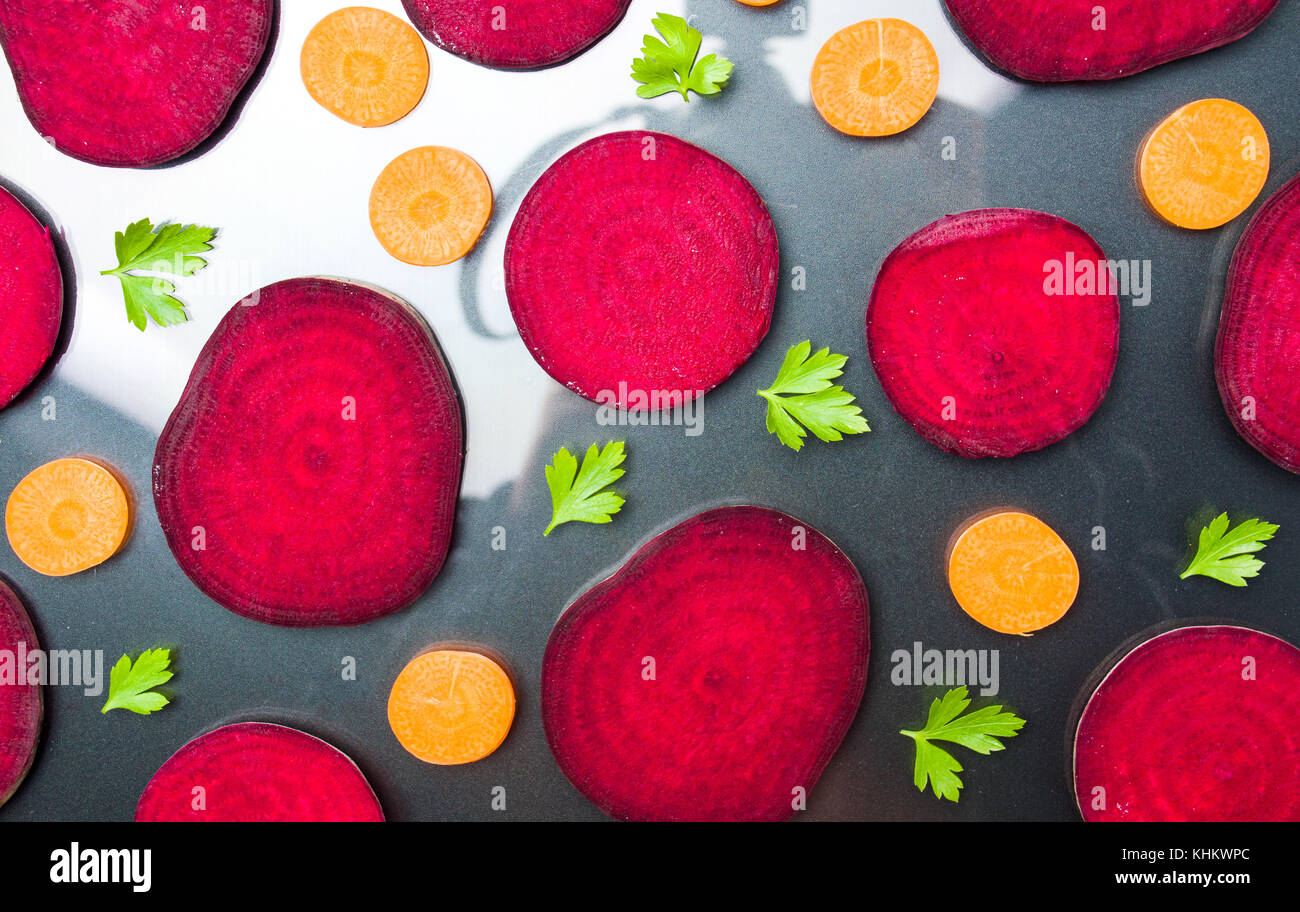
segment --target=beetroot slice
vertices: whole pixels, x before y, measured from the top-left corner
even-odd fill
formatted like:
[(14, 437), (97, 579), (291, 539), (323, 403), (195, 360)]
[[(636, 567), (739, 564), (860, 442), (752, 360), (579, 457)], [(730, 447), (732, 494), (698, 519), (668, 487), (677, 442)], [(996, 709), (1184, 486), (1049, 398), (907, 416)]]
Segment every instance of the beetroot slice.
[(776, 230), (760, 196), (738, 171), (706, 151), (663, 133), (628, 131), (599, 136), (568, 152), (545, 172), (525, 197), (509, 233), (505, 258), (507, 297), (521, 336), (538, 363), (556, 380), (589, 399), (640, 409), (638, 397), (656, 398), (664, 405), (676, 405), (722, 382), (751, 356), (768, 331), (776, 296), (779, 262)]
[(849, 728), (864, 691), (868, 656), (868, 596), (858, 570), (830, 541), (809, 526), (775, 510), (745, 506), (710, 510), (679, 524), (645, 544), (614, 575), (585, 592), (562, 614), (548, 641), (542, 668), (542, 714), (548, 743), (562, 771), (582, 793), (611, 816), (634, 820), (774, 821), (790, 817), (797, 788), (809, 793)]
[(19, 682), (17, 674), (29, 667), (22, 657), (41, 649), (34, 630), (23, 604), (17, 596), (4, 582), (0, 580), (0, 651), (14, 658), (11, 670), (14, 676), (11, 680), (6, 673), (0, 673), (0, 806), (6, 803), (22, 782), (33, 762), (40, 734), (43, 712), (42, 692), (38, 684)]
[(1294, 723), (1300, 716), (1300, 650), (1280, 638), (1237, 626), (1188, 626), (1150, 638), (1115, 662), (1087, 703), (1078, 724), (1074, 749), (1075, 792), (1082, 815), (1088, 821), (1300, 821), (1300, 736)]
[(134, 815), (137, 822), (382, 822), (385, 818), (375, 793), (353, 761), (330, 744), (295, 729), (269, 723), (253, 722), (228, 725), (193, 739), (165, 761), (146, 786)]
[(9, 191), (0, 186), (0, 303), (0, 382), (0, 408), (4, 408), (36, 377), (55, 349), (62, 320), (63, 302), (63, 279), (50, 233)]
[(27, 115), (37, 131), (63, 153), (94, 164), (121, 167), (143, 167), (165, 163), (192, 150), (216, 131), (263, 57), (271, 37), (274, 0), (228, 0), (200, 5), (172, 0), (11, 0), (0, 5), (0, 38)]
[[(914, 233), (886, 258), (875, 283), (866, 314), (867, 344), (877, 375), (894, 407), (927, 441), (965, 457), (1006, 457), (1048, 446), (1082, 426), (1100, 405), (1110, 384), (1118, 353), (1119, 307), (1100, 246), (1080, 228), (1058, 217), (1028, 209), (988, 209), (947, 216)], [(1088, 284), (1085, 262), (1102, 280)], [(1048, 284), (1054, 273), (1067, 279), (1058, 286)]]
[(306, 278), (276, 283), (233, 307), (200, 354), (187, 386), (158, 442), (154, 467), (154, 497), (160, 522), (179, 565), (202, 590), (233, 612), (258, 620), (288, 626), (356, 625), (398, 610), (413, 602), (439, 573), (450, 545), (464, 451), (463, 419), (457, 393), (430, 329), (410, 306), (374, 289), (338, 280)]
[(582, 53), (612, 30), (624, 16), (632, 0), (511, 0), (507, 4), (497, 0), (403, 0), (407, 14), (418, 30), (433, 43), (453, 54), (480, 65), (504, 69), (536, 69), (562, 63)]
[(1249, 443), (1274, 462), (1291, 472), (1300, 473), (1300, 226), (1300, 176), (1294, 177), (1256, 213), (1238, 244), (1232, 259), (1216, 345), (1216, 377), (1223, 403), (1236, 429)]
[(1049, 82), (1116, 79), (1236, 41), (1254, 30), (1277, 7), (1279, 0), (1211, 0), (1195, 4), (1180, 0), (1116, 0), (1100, 5), (1106, 19), (1102, 29), (1097, 0), (945, 0), (950, 14), (969, 40), (994, 66), (1028, 81)]

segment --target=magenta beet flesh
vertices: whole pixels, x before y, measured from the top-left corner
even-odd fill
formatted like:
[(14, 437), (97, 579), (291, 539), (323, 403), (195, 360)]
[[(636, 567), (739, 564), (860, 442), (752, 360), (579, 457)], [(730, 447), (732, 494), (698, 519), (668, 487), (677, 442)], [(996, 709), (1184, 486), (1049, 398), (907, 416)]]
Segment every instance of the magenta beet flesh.
[(307, 278), (276, 283), (232, 308), (201, 352), (188, 384), (157, 445), (154, 468), (154, 497), (160, 521), (176, 560), (198, 587), (230, 610), (253, 619), (288, 626), (356, 625), (394, 612), (413, 602), (439, 573), (450, 545), (463, 458), (463, 421), (457, 394), (431, 331), (410, 306), (371, 288), (338, 280)]
[(1256, 214), (1238, 244), (1231, 264), (1216, 346), (1216, 374), (1221, 397), (1234, 426), (1249, 443), (1274, 462), (1291, 472), (1300, 473), (1300, 175), (1280, 189)]
[(1254, 30), (1277, 7), (1279, 0), (1213, 0), (1193, 4), (1182, 0), (1115, 0), (1101, 5), (1094, 0), (944, 0), (954, 20), (972, 44), (998, 68), (1024, 79), (1041, 82), (1115, 79), (1236, 41)]
[[(21, 784), (33, 762), (42, 725), (43, 703), (40, 685), (15, 679), (0, 681), (0, 807), (8, 800)], [(40, 650), (34, 629), (23, 605), (17, 596), (4, 582), (0, 580), (0, 650), (14, 657), (13, 671), (15, 675), (29, 667), (20, 657)]]
[[(868, 349), (878, 377), (894, 408), (926, 439), (940, 448), (967, 457), (1005, 457), (1049, 446), (1082, 426), (1100, 405), (1110, 384), (1118, 353), (1119, 309), (1101, 248), (1080, 228), (1058, 217), (1030, 210), (988, 209), (947, 216), (914, 233), (885, 259), (872, 292), (866, 318)], [(1054, 273), (1061, 278), (1059, 285), (1048, 285)]]
[(63, 303), (63, 285), (62, 274), (48, 228), (42, 224), (9, 192), (0, 186), (0, 409), (9, 404), (36, 376), (54, 351), (62, 321)]
[(1300, 715), (1300, 650), (1280, 639), (1249, 629), (1232, 626), (1193, 626), (1176, 629), (1145, 641), (1115, 663), (1090, 698), (1078, 723), (1074, 749), (1074, 784), (1080, 813), (1089, 821), (1300, 821), (1300, 735), (1295, 724)]
[(627, 11), (631, 0), (511, 0), (507, 4), (496, 0), (403, 0), (408, 16), (426, 38), (451, 53), (478, 64), (501, 69), (533, 69), (559, 64), (585, 51), (615, 27)]
[(505, 258), (506, 289), (512, 313), (525, 343), (540, 365), (559, 382), (591, 400), (642, 410), (635, 397), (663, 392), (662, 403), (675, 405), (721, 383), (751, 356), (768, 331), (775, 301), (779, 266), (777, 235), (764, 203), (746, 179), (720, 159), (671, 135), (647, 132), (620, 132), (597, 137), (568, 152), (545, 172), (525, 197), (509, 234)]
[(363, 774), (347, 756), (326, 742), (294, 729), (270, 723), (251, 722), (227, 725), (190, 741), (163, 763), (147, 785), (136, 808), (136, 822), (381, 822), (384, 818), (379, 802)]
[(0, 38), (27, 115), (40, 135), (65, 154), (94, 164), (121, 167), (143, 167), (164, 163), (189, 152), (217, 130), (268, 48), (273, 20), (274, 0), (225, 0), (204, 4), (162, 0), (8, 0), (0, 5)]
[(642, 547), (614, 575), (585, 592), (563, 613), (548, 640), (542, 670), (542, 714), (548, 743), (563, 772), (584, 795), (611, 816), (634, 820), (774, 821), (790, 817), (799, 788), (808, 794), (850, 727), (865, 687), (869, 636), (867, 591), (854, 565), (825, 536), (781, 512), (755, 507), (728, 507), (704, 512), (666, 531)]

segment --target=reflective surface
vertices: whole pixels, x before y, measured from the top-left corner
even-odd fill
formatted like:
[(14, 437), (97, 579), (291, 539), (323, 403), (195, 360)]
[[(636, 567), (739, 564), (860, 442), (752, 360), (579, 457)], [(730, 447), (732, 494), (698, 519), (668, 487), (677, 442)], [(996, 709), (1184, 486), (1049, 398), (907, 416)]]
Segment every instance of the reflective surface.
[[(370, 777), (391, 819), (602, 818), (561, 776), (546, 747), (537, 710), (537, 676), (548, 631), (564, 605), (659, 528), (721, 501), (749, 501), (780, 508), (818, 527), (858, 563), (872, 596), (872, 670), (860, 715), (799, 819), (1074, 819), (1066, 736), (1072, 701), (1095, 665), (1130, 636), (1169, 618), (1224, 617), (1300, 642), (1300, 482), (1239, 441), (1222, 410), (1212, 377), (1212, 347), (1228, 260), (1248, 215), (1215, 232), (1180, 232), (1150, 215), (1133, 185), (1133, 156), (1148, 129), (1181, 103), (1215, 95), (1246, 103), (1268, 128), (1274, 161), (1266, 196), (1300, 168), (1300, 128), (1295, 90), (1300, 72), (1300, 5), (1287, 4), (1245, 41), (1107, 85), (1033, 86), (998, 77), (953, 33), (936, 0), (870, 4), (813, 0), (804, 31), (791, 30), (799, 0), (757, 10), (726, 0), (637, 3), (610, 37), (568, 65), (532, 74), (485, 71), (431, 48), (431, 90), (412, 115), (392, 127), (361, 131), (313, 104), (298, 79), (298, 48), (329, 3), (286, 3), (272, 60), (232, 129), (202, 157), (152, 172), (96, 169), (46, 147), (24, 118), (6, 68), (0, 76), (0, 178), (17, 187), (61, 229), (76, 284), (76, 323), (59, 364), (0, 417), (0, 491), (46, 460), (79, 453), (106, 459), (130, 480), (138, 505), (135, 533), (124, 552), (97, 570), (60, 581), (36, 576), (0, 545), (0, 571), (25, 598), (46, 649), (105, 649), (107, 665), (123, 653), (168, 643), (178, 650), (173, 706), (149, 718), (110, 713), (75, 687), (46, 688), (47, 726), (35, 767), (0, 819), (128, 819), (152, 771), (186, 740), (227, 720), (259, 718), (298, 726), (346, 750)], [(410, 610), (359, 629), (294, 631), (246, 622), (209, 601), (184, 577), (165, 546), (148, 488), (154, 443), (208, 334), (240, 295), (281, 278), (319, 273), (364, 280), (403, 296), (423, 312), (443, 344), (467, 406), (468, 457), (453, 553), (436, 583)], [(517, 340), (502, 290), (501, 250), (518, 200), (549, 162), (585, 137), (630, 126), (670, 131), (721, 155), (753, 181), (777, 220), (785, 279), (768, 341), (705, 402), (703, 434), (687, 437), (682, 427), (600, 427), (594, 406), (550, 381)], [(1152, 261), (1151, 304), (1123, 306), (1120, 361), (1108, 399), (1086, 427), (1056, 446), (1009, 461), (963, 461), (925, 444), (888, 406), (865, 355), (864, 306), (879, 262), (908, 234), (943, 214), (984, 206), (1027, 206), (1064, 216), (1091, 233), (1112, 258)], [(1030, 510), (1055, 527), (1080, 558), (1081, 597), (1063, 621), (1031, 638), (1004, 638), (969, 621), (951, 598), (941, 568), (948, 535), (969, 515), (1000, 504)], [(520, 685), (516, 727), (498, 752), (471, 767), (429, 767), (405, 753), (388, 730), (384, 708), (392, 679), (417, 651), (443, 641), (479, 642), (503, 655)], [(833, 133), (809, 106), (807, 76), (819, 45), (838, 27), (875, 15), (896, 15), (922, 26), (938, 49), (942, 72), (939, 102), (914, 129), (888, 140), (855, 140)], [(962, 756), (966, 789), (957, 806), (914, 791), (910, 742), (896, 731), (919, 724), (936, 689), (892, 685), (890, 654), (920, 641), (928, 649), (999, 649), (999, 697), (1030, 721), (1000, 756)], [(477, 158), (494, 182), (498, 210), (479, 248), (459, 265), (425, 270), (388, 258), (371, 234), (365, 210), (373, 177), (397, 154), (424, 143), (456, 146)], [(127, 324), (117, 281), (97, 273), (113, 264), (113, 232), (142, 216), (220, 226), (209, 268), (180, 287), (194, 321), (141, 334)], [(770, 383), (788, 346), (806, 338), (851, 356), (843, 382), (863, 403), (873, 433), (793, 454), (767, 435), (756, 389)], [(640, 101), (626, 71), (654, 12), (682, 11), (738, 64), (731, 86), (714, 99)], [(610, 526), (569, 525), (542, 539), (550, 508), (541, 468), (556, 448), (627, 440), (626, 507)], [(1261, 577), (1241, 591), (1204, 579), (1178, 580), (1190, 516), (1210, 507), (1260, 515), (1282, 525)], [(492, 787), (506, 787), (506, 811), (491, 810)], [(344, 658), (356, 659), (357, 681), (342, 680)], [(1106, 551), (1091, 550), (1097, 526), (1105, 527)], [(506, 550), (492, 550), (494, 528), (505, 528)], [(56, 420), (41, 420), (45, 396), (54, 399)], [(806, 274), (806, 290), (790, 287), (796, 266)]]

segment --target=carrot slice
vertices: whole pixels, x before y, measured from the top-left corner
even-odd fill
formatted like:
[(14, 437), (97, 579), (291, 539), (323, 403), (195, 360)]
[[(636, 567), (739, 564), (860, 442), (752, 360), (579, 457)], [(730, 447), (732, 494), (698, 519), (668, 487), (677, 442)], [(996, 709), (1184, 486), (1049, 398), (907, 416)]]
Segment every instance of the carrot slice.
[(486, 174), (473, 158), (455, 149), (427, 145), (404, 153), (388, 164), (373, 185), (369, 206), (372, 229), (383, 247), (396, 258), (413, 265), (432, 266), (447, 264), (463, 257), (473, 248), (486, 226), (493, 210), (493, 193)]
[(49, 576), (67, 576), (99, 565), (114, 555), (125, 541), (130, 525), (130, 504), (124, 488), (112, 471), (96, 462), (81, 458), (66, 458), (47, 463), (30, 473), (15, 487), (8, 500), (5, 517), (6, 532), (12, 548), (21, 561), (36, 572)]
[(1263, 126), (1250, 110), (1231, 100), (1213, 98), (1198, 100), (1178, 108), (1155, 127), (1142, 144), (1138, 158), (1138, 180), (1144, 196), (1151, 208), (1162, 218), (1177, 226), (1192, 229), (1217, 228), (1238, 216), (1252, 204), (1266, 184), (1270, 160), (1269, 142)]
[(429, 58), (421, 37), (408, 23), (387, 12), (369, 7), (348, 7), (334, 12), (319, 21), (307, 36), (301, 51), (300, 66), (303, 81), (309, 93), (320, 105), (347, 122), (365, 127), (385, 126), (403, 118), (419, 103), (425, 93), (429, 77)]
[(463, 649), (436, 649), (424, 653), (412, 660), (396, 678), (387, 704), (390, 728), (404, 748), (419, 759), (432, 764), (453, 765), (475, 762), (494, 752), (508, 734), (515, 712), (515, 693), (510, 678), (500, 664), (482, 653)]
[(1003, 633), (1027, 635), (1060, 620), (1074, 603), (1079, 587), (1079, 569), (1071, 550), (1052, 528), (1030, 514), (1014, 511), (997, 511), (974, 516), (958, 530), (948, 552), (948, 579), (953, 593), (964, 612), (986, 627)]
[(782, 0), (738, 0), (741, 4), (753, 7), (764, 7), (774, 5)]
[(838, 131), (855, 136), (888, 136), (909, 129), (923, 117), (935, 101), (939, 82), (939, 64), (936, 52), (923, 32), (908, 22), (893, 18), (865, 20), (835, 33), (821, 48), (814, 62), (811, 79), (813, 101), (821, 116)]

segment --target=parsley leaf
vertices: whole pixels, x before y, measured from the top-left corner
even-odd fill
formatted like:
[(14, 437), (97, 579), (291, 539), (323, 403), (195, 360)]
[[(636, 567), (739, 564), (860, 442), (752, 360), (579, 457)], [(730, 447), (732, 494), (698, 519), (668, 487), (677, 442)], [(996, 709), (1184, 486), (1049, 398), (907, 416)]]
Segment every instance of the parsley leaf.
[(643, 84), (637, 90), (638, 96), (649, 99), (676, 91), (689, 102), (688, 92), (693, 91), (701, 95), (715, 95), (728, 83), (734, 64), (718, 54), (709, 54), (697, 60), (703, 35), (690, 26), (684, 18), (661, 12), (651, 23), (663, 38), (645, 34), (641, 57), (632, 61), (632, 79)]
[(831, 381), (841, 375), (848, 356), (830, 353), (826, 347), (812, 354), (810, 341), (803, 341), (789, 350), (773, 384), (768, 390), (758, 390), (758, 395), (767, 400), (766, 425), (769, 433), (775, 433), (783, 444), (797, 451), (801, 449), (807, 434), (805, 427), (822, 441), (831, 442), (842, 440), (842, 434), (858, 434), (870, 430), (853, 395)]
[(619, 466), (625, 461), (624, 443), (620, 442), (608, 442), (602, 451), (593, 443), (584, 456), (580, 471), (576, 458), (563, 446), (553, 457), (553, 464), (546, 466), (545, 474), (553, 505), (553, 517), (543, 535), (548, 535), (558, 525), (572, 521), (579, 521), (597, 524), (608, 523), (624, 504), (624, 498), (611, 491), (601, 491), (626, 474)]
[[(175, 284), (162, 276), (181, 277), (192, 276), (207, 265), (207, 261), (196, 255), (210, 250), (216, 229), (192, 225), (164, 224), (155, 228), (148, 218), (130, 224), (125, 231), (115, 233), (115, 251), (118, 261), (117, 267), (102, 271), (101, 275), (118, 277), (122, 285), (128, 320), (141, 331), (145, 331), (149, 317), (159, 326), (169, 326), (186, 322), (188, 318), (184, 304), (174, 297)], [(152, 275), (137, 275), (137, 271)]]
[(172, 679), (173, 673), (169, 670), (170, 660), (170, 649), (161, 649), (144, 650), (134, 664), (126, 654), (111, 669), (108, 699), (101, 711), (105, 714), (114, 709), (125, 709), (138, 714), (146, 715), (161, 709), (170, 702), (166, 696), (151, 689)]
[(1245, 579), (1256, 577), (1265, 562), (1251, 556), (1265, 547), (1265, 543), (1273, 537), (1280, 526), (1250, 518), (1229, 529), (1228, 515), (1223, 512), (1200, 531), (1197, 552), (1180, 578), (1185, 579), (1193, 575), (1205, 575), (1235, 587), (1246, 587)]
[(916, 747), (914, 785), (923, 792), (928, 781), (938, 798), (957, 802), (963, 783), (957, 775), (964, 768), (952, 754), (930, 742), (937, 740), (952, 742), (984, 755), (1005, 749), (999, 738), (1014, 737), (1026, 722), (1012, 713), (1002, 711), (1001, 705), (985, 707), (965, 715), (961, 715), (970, 704), (967, 688), (963, 686), (951, 689), (941, 698), (932, 701), (925, 727), (919, 731), (901, 730), (901, 734), (913, 739)]

